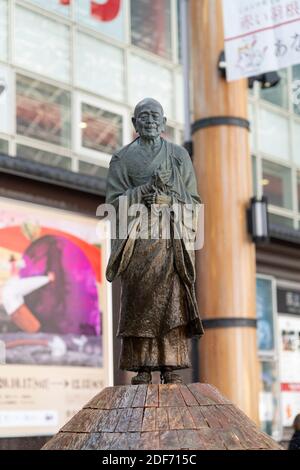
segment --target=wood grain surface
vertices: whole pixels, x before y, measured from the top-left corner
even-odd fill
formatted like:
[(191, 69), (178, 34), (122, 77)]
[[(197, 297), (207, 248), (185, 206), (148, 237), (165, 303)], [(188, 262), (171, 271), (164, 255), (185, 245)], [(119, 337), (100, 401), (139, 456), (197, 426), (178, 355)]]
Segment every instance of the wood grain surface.
[(195, 384), (149, 385), (110, 387), (105, 389), (96, 396), (66, 424), (60, 430), (42, 449), (47, 450), (71, 450), (75, 449), (122, 450), (139, 449), (154, 450), (158, 449), (165, 450), (255, 450), (280, 449), (279, 445), (268, 436), (260, 431), (252, 421), (226, 398), (222, 396), (216, 388), (208, 384), (193, 383)]

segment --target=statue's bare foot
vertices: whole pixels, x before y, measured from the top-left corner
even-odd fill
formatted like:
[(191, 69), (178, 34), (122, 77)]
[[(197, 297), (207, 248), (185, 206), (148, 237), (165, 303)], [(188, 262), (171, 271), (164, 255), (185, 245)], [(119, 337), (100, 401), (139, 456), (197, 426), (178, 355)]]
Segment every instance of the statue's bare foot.
[(152, 380), (151, 373), (147, 371), (139, 371), (137, 375), (136, 376), (132, 378), (131, 383), (132, 385), (149, 384), (150, 384)]

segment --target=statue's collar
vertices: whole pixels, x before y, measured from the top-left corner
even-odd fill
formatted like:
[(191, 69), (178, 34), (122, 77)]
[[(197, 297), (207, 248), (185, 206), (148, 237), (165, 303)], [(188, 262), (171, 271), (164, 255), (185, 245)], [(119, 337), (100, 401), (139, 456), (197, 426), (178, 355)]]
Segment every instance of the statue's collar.
[[(125, 155), (129, 151), (131, 146), (137, 142), (140, 138), (138, 135), (131, 143), (130, 143), (121, 149), (116, 153), (115, 154), (116, 157), (121, 157)], [(168, 143), (162, 136), (161, 138), (162, 144), (161, 146), (155, 155), (154, 159), (155, 158), (156, 158)]]

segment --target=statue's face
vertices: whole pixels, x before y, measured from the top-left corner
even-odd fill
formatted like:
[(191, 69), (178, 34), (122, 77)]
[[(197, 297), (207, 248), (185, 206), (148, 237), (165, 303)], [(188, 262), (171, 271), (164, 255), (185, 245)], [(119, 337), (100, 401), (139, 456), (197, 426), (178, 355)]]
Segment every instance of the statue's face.
[(163, 132), (165, 127), (166, 119), (163, 115), (162, 110), (160, 106), (154, 103), (149, 102), (149, 104), (145, 104), (140, 109), (139, 107), (137, 115), (133, 119), (133, 123), (136, 130), (142, 138), (147, 139), (152, 139), (158, 137)]

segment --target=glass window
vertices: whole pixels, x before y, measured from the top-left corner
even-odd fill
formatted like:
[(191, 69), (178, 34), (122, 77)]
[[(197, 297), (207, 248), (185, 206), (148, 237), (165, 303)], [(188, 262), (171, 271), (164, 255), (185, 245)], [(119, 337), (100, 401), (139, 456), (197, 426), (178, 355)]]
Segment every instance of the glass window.
[(293, 159), (297, 166), (298, 165), (300, 168), (300, 123), (295, 121), (294, 120), (293, 127), (294, 125), (293, 138)]
[(258, 128), (259, 134), (259, 143), (260, 151), (278, 158), (282, 160), (289, 160), (289, 132), (288, 119), (278, 114), (269, 111), (265, 109), (260, 109), (259, 114), (259, 124)]
[[(31, 2), (36, 4), (41, 7), (52, 12), (61, 14), (65, 16), (69, 16), (70, 14), (70, 4), (72, 0), (30, 0)], [(75, 4), (76, 2), (79, 0), (76, 0)]]
[(288, 102), (289, 98), (288, 87), (288, 80), (287, 69), (284, 69), (277, 72), (281, 78), (280, 82), (276, 86), (269, 88), (264, 89), (260, 88), (260, 97), (265, 100), (275, 105), (288, 109)]
[(99, 4), (91, 6), (91, 0), (77, 0), (74, 2), (76, 19), (79, 23), (82, 23), (108, 36), (120, 41), (124, 41), (124, 34), (125, 2), (121, 0), (117, 0), (112, 2), (96, 2)]
[(79, 172), (84, 174), (106, 179), (108, 174), (108, 168), (107, 168), (90, 163), (83, 161), (79, 161)]
[(131, 40), (134, 45), (142, 48), (159, 55), (168, 59), (172, 59), (171, 42), (171, 21), (170, 0), (131, 0)]
[(8, 141), (4, 140), (5, 139), (0, 139), (0, 154), (8, 154), (9, 148)]
[(11, 118), (12, 112), (12, 78), (10, 67), (0, 64), (0, 132), (7, 133), (7, 134), (11, 133), (12, 129), (12, 116)]
[(182, 144), (182, 147), (185, 143), (185, 137), (184, 132), (183, 130), (179, 130), (179, 140), (181, 146)]
[(77, 36), (76, 59), (75, 72), (76, 76), (75, 80), (77, 85), (83, 88), (112, 99), (122, 101), (124, 97), (124, 72), (123, 53), (121, 49), (104, 43), (97, 39), (84, 34), (79, 33)]
[(16, 107), (17, 133), (25, 136), (34, 138), (58, 145), (68, 147), (70, 144), (70, 93), (53, 86), (21, 75), (17, 75), (16, 86)]
[(170, 141), (174, 143), (175, 143), (175, 129), (170, 126), (166, 126), (166, 130), (165, 131), (162, 135), (165, 139)]
[(134, 106), (143, 99), (148, 96), (158, 100), (163, 106), (167, 118), (173, 117), (172, 97), (173, 98), (172, 74), (170, 70), (158, 64), (149, 61), (135, 55), (131, 55), (129, 58), (129, 94), (130, 104)]
[(293, 92), (292, 96), (294, 108), (294, 112), (299, 115), (300, 115), (300, 65), (297, 65), (293, 67)]
[(274, 214), (269, 213), (268, 215), (269, 217), (269, 223), (273, 225), (282, 226), (289, 228), (294, 228), (294, 224), (293, 219), (286, 217), (281, 216)]
[(263, 178), (264, 182), (263, 191), (265, 196), (267, 196), (269, 204), (281, 207), (292, 210), (292, 191), (291, 170), (283, 166), (264, 160), (263, 163)]
[(122, 146), (123, 138), (123, 131), (122, 126), (123, 120), (122, 116), (82, 102), (81, 109), (81, 122), (80, 124), (82, 132), (82, 147), (106, 153), (112, 154)]
[(6, 61), (7, 60), (8, 52), (8, 10), (7, 4), (8, 5), (6, 0), (0, 0), (0, 60)]
[(297, 181), (298, 197), (298, 212), (300, 212), (300, 170), (297, 174)]
[(254, 117), (254, 108), (253, 104), (249, 103), (248, 108), (248, 118), (250, 122), (250, 130), (249, 134), (250, 148), (252, 151), (255, 151), (255, 139), (256, 123)]
[(177, 52), (178, 56), (178, 60), (181, 65), (182, 62), (182, 53), (181, 34), (181, 24), (180, 5), (180, 1), (182, 0), (177, 0), (177, 44), (178, 50)]
[(257, 160), (255, 156), (253, 155), (251, 156), (252, 172), (252, 179), (253, 195), (257, 195)]
[(70, 170), (71, 168), (71, 159), (67, 157), (58, 155), (57, 154), (35, 148), (30, 147), (23, 145), (17, 144), (17, 156), (38, 162), (48, 165), (59, 167)]
[(176, 73), (175, 76), (175, 80), (176, 92), (175, 97), (176, 95), (176, 108), (175, 106), (176, 111), (176, 115), (175, 117), (178, 122), (183, 124), (184, 122), (184, 90), (183, 75), (180, 73)]
[(70, 51), (69, 28), (66, 26), (36, 13), (17, 6), (16, 11), (15, 40), (15, 61), (20, 66), (55, 79), (65, 81), (69, 81), (70, 65)]

